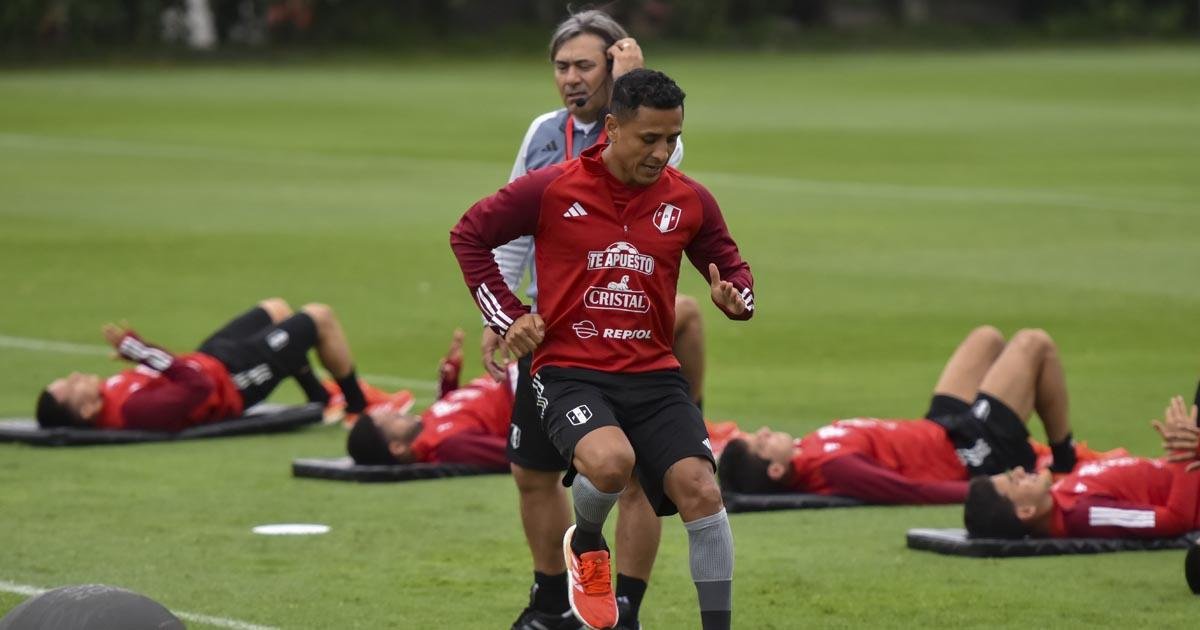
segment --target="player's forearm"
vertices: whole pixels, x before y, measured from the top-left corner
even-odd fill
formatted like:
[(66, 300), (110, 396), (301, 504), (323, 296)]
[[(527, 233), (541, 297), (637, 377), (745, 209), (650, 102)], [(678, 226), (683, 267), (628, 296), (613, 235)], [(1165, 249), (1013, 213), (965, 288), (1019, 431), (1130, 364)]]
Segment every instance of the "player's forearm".
[(171, 353), (157, 346), (147, 343), (132, 331), (127, 331), (118, 344), (116, 350), (125, 359), (139, 363), (160, 372), (164, 372), (175, 363), (175, 358)]
[(848, 456), (834, 459), (821, 467), (822, 474), (835, 494), (851, 497), (872, 503), (889, 504), (933, 504), (960, 503), (965, 499), (968, 483), (961, 480), (935, 481), (923, 481), (913, 480), (874, 463), (861, 456)]
[(1200, 472), (1186, 472), (1186, 467), (1190, 462), (1168, 463), (1175, 473), (1167, 502), (1167, 508), (1174, 518), (1186, 525), (1185, 530), (1196, 529), (1200, 521), (1200, 476)]
[(135, 392), (125, 403), (122, 410), (126, 428), (153, 431), (179, 431), (186, 427), (190, 414), (208, 398), (214, 387), (213, 383), (200, 371), (182, 362), (177, 361), (161, 373), (170, 383), (152, 389)]

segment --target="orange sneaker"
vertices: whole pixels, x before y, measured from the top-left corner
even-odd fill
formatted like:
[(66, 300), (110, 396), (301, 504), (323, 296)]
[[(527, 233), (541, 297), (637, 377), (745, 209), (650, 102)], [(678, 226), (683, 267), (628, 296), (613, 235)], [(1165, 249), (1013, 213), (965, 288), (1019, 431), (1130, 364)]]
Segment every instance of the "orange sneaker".
[(572, 525), (565, 533), (563, 543), (563, 551), (567, 569), (569, 604), (577, 619), (591, 630), (603, 630), (612, 628), (618, 623), (618, 608), (612, 585), (609, 553), (603, 550), (587, 552), (577, 557), (570, 547), (576, 525)]

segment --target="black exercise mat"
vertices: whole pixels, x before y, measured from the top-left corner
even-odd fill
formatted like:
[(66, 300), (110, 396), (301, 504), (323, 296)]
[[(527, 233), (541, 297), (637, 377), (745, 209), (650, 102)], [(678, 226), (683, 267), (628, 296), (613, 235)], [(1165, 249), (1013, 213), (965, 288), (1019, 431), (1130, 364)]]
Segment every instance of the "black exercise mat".
[(1006, 539), (968, 538), (965, 529), (957, 528), (940, 529), (919, 528), (907, 530), (907, 548), (951, 555), (980, 558), (987, 557), (1019, 557), (1105, 553), (1125, 551), (1145, 551), (1175, 549), (1185, 549), (1200, 536), (1200, 531), (1173, 538), (1136, 539), (1080, 538), (1040, 538)]
[(509, 473), (509, 468), (491, 468), (483, 466), (464, 464), (442, 464), (420, 463), (393, 465), (367, 466), (356, 465), (350, 457), (338, 458), (304, 458), (292, 460), (292, 472), (294, 477), (359, 482), (395, 482), (465, 476)]
[(0, 442), (19, 442), (39, 446), (65, 446), (110, 445), (224, 437), (290, 431), (307, 425), (321, 423), (323, 408), (320, 404), (293, 406), (262, 404), (252, 408), (240, 418), (200, 425), (176, 433), (133, 430), (108, 430), (61, 427), (42, 429), (33, 418), (0, 419)]
[(722, 495), (727, 512), (749, 512), (782, 510), (850, 507), (862, 506), (867, 504), (856, 499), (838, 496), (830, 496), (814, 494), (794, 493), (746, 494), (731, 492), (727, 492)]

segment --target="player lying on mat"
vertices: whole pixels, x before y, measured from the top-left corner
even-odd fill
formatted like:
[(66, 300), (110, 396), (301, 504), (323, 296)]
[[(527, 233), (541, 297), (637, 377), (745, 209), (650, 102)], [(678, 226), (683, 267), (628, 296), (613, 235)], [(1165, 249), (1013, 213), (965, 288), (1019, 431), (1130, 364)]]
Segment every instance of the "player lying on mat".
[[(851, 497), (874, 503), (930, 504), (963, 502), (971, 476), (994, 474), (1020, 465), (1032, 470), (1047, 465), (1052, 472), (1070, 472), (1077, 462), (1101, 456), (1073, 444), (1068, 419), (1068, 396), (1056, 346), (1050, 336), (1041, 330), (1020, 330), (1007, 344), (999, 330), (987, 325), (972, 330), (951, 355), (935, 388), (930, 408), (923, 419), (902, 421), (871, 419), (841, 420), (796, 440), (787, 434), (765, 428), (730, 440), (720, 457), (718, 471), (723, 490), (747, 493), (800, 492)], [(1036, 409), (1051, 442), (1049, 448), (1031, 442), (1025, 424)], [(1103, 454), (1117, 456), (1124, 451)]]
[(1004, 473), (972, 480), (964, 508), (964, 522), (970, 536), (978, 538), (1023, 538), (1027, 536), (1064, 538), (1087, 537), (1112, 538), (1143, 538), (1174, 537), (1200, 528), (1200, 472), (1195, 472), (1200, 465), (1197, 460), (1197, 407), (1188, 408), (1181, 396), (1172, 399), (1165, 412), (1165, 423), (1154, 422), (1163, 439), (1167, 456), (1160, 459), (1125, 457), (1089, 463), (1079, 467), (1074, 473), (1054, 481), (1046, 472), (1030, 473), (1020, 467)]
[(246, 408), (264, 400), (286, 377), (295, 377), (311, 401), (325, 402), (328, 396), (314, 376), (306, 354), (315, 347), (321, 364), (333, 375), (345, 396), (347, 413), (358, 413), (366, 406), (357, 382), (351, 354), (343, 329), (330, 307), (322, 304), (305, 304), (297, 314), (281, 298), (270, 298), (224, 325), (201, 344), (196, 352), (176, 356), (141, 339), (135, 332), (123, 326), (108, 323), (101, 330), (118, 357), (139, 364), (106, 379), (94, 374), (73, 373), (50, 383), (38, 398), (36, 416), (42, 427), (70, 426), (112, 430), (128, 429), (175, 432), (196, 425), (238, 418)]
[[(514, 399), (516, 361), (507, 364), (508, 376), (499, 381), (487, 375), (472, 380), (464, 388), (458, 386), (462, 363), (463, 332), (456, 330), (450, 348), (440, 363), (438, 400), (418, 416), (407, 413), (402, 392), (389, 395), (362, 384), (369, 400), (366, 412), (358, 417), (347, 439), (347, 452), (358, 465), (391, 465), (413, 463), (448, 463), (469, 464), (506, 469), (509, 463), (504, 448), (509, 437)], [(702, 394), (698, 389), (703, 377), (703, 331), (698, 303), (692, 297), (680, 295), (676, 297), (675, 354), (691, 363), (699, 363), (699, 369), (690, 370), (693, 400), (699, 400)]]

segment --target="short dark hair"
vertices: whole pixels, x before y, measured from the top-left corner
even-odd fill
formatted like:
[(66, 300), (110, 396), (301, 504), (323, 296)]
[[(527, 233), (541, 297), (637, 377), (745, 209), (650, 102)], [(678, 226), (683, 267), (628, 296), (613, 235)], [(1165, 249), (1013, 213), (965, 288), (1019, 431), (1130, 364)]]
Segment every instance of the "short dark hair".
[(362, 414), (356, 421), (347, 438), (347, 452), (357, 465), (392, 465), (401, 463), (391, 452), (388, 447), (388, 442), (382, 431), (369, 415)]
[(85, 424), (81, 416), (54, 397), (48, 389), (43, 389), (39, 396), (36, 408), (36, 418), (39, 425), (44, 428), (79, 426)]
[(615, 81), (610, 108), (610, 112), (620, 120), (627, 120), (633, 116), (639, 107), (644, 106), (656, 109), (668, 110), (683, 106), (686, 95), (673, 80), (662, 72), (646, 69), (635, 69), (623, 75)]
[(991, 478), (987, 476), (979, 476), (970, 481), (964, 507), (964, 523), (970, 538), (982, 538), (1019, 539), (1032, 535), (1032, 529), (1022, 522), (1016, 513), (1015, 505), (1012, 500), (998, 492)]
[(768, 470), (771, 461), (760, 457), (751, 452), (748, 442), (743, 439), (734, 439), (727, 444), (722, 452), (718, 461), (718, 476), (722, 491), (755, 494), (777, 493), (787, 490), (786, 485), (769, 477)]

